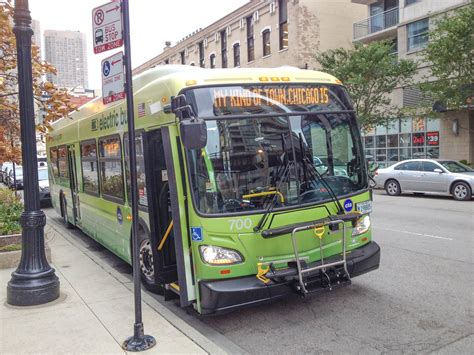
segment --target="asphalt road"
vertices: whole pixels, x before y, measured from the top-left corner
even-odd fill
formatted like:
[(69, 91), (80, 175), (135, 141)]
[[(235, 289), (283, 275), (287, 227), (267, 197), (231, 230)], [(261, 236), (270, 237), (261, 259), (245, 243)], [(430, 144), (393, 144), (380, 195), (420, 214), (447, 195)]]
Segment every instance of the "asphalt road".
[[(192, 310), (181, 310), (174, 301), (164, 302), (160, 295), (155, 298), (200, 331), (232, 352), (266, 353), (382, 353), (471, 353), (474, 348), (473, 292), (474, 288), (473, 272), (474, 202), (457, 202), (448, 197), (414, 196), (391, 197), (378, 190), (374, 195), (374, 211), (372, 215), (374, 238), (382, 248), (381, 269), (353, 279), (353, 285), (332, 292), (302, 298), (296, 295), (282, 301), (215, 317), (197, 317)], [(108, 252), (104, 251), (111, 264), (129, 274), (130, 268)], [(74, 231), (79, 236), (83, 233)]]

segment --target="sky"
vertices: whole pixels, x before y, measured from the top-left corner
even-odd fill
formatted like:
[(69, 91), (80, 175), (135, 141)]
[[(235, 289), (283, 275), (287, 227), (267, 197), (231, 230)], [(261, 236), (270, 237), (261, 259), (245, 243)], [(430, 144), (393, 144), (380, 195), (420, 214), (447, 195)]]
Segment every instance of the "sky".
[[(130, 18), (130, 29), (132, 64), (133, 69), (162, 52), (166, 41), (171, 41), (172, 45), (197, 29), (206, 27), (249, 1), (248, 0), (129, 0)], [(33, 19), (40, 21), (41, 32), (48, 30), (64, 30), (79, 31), (86, 34), (87, 43), (89, 82), (89, 89), (101, 89), (101, 76), (100, 65), (102, 60), (119, 51), (124, 47), (97, 54), (93, 54), (92, 39), (92, 9), (104, 5), (108, 1), (100, 0), (29, 0), (29, 8)]]

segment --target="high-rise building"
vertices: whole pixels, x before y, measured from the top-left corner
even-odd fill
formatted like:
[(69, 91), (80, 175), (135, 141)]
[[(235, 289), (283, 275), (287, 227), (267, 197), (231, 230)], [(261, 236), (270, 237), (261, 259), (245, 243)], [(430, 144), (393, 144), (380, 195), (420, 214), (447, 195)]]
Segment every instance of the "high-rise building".
[(57, 75), (47, 74), (47, 80), (53, 82), (56, 86), (66, 88), (74, 88), (78, 86), (88, 88), (88, 75), (86, 45), (86, 38), (85, 34), (78, 31), (66, 31), (46, 30), (44, 33), (44, 41), (45, 59), (57, 69)]
[(33, 43), (39, 47), (40, 51), (42, 51), (41, 44), (41, 37), (42, 39), (41, 33), (40, 22), (37, 20), (32, 19), (32, 27), (33, 31), (32, 42)]
[[(410, 117), (393, 120), (392, 124), (379, 126), (370, 132), (366, 132), (364, 139), (366, 155), (374, 157), (382, 166), (391, 164), (397, 161), (412, 158), (435, 158), (465, 160), (469, 162), (474, 162), (474, 110), (467, 109), (459, 111), (450, 111), (431, 117)], [(426, 80), (426, 76), (430, 76), (429, 65), (423, 58), (422, 53), (429, 40), (429, 32), (436, 24), (436, 20), (454, 10), (470, 4), (472, 0), (446, 0), (442, 1), (424, 0), (350, 0), (355, 4), (366, 5), (366, 15), (358, 20), (353, 24), (353, 41), (367, 44), (378, 40), (390, 40), (393, 44), (393, 55), (401, 59), (409, 58), (419, 60), (419, 71), (414, 80), (420, 81)], [(427, 98), (415, 87), (401, 87), (394, 90), (391, 95), (392, 103), (405, 108), (415, 108), (421, 101), (433, 105), (434, 110), (437, 106)], [(427, 80), (436, 80), (432, 77)]]

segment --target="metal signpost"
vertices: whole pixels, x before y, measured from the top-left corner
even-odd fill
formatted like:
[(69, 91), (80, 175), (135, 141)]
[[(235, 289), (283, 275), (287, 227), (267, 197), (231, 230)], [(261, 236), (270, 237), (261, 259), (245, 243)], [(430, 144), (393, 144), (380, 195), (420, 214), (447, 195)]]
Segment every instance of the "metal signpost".
[(136, 161), (135, 136), (134, 113), (131, 61), (129, 19), (129, 9), (128, 0), (123, 0), (119, 2), (110, 2), (92, 10), (94, 52), (99, 53), (125, 45), (125, 54), (119, 52), (103, 60), (101, 64), (103, 96), (103, 103), (107, 104), (127, 97), (128, 132), (129, 138), (130, 176), (131, 180), (132, 240), (133, 257), (132, 258), (134, 289), (135, 314), (134, 335), (125, 340), (122, 346), (126, 351), (144, 351), (156, 345), (156, 341), (154, 337), (144, 334), (144, 328), (142, 320), (141, 297), (141, 280), (138, 247), (138, 199)]

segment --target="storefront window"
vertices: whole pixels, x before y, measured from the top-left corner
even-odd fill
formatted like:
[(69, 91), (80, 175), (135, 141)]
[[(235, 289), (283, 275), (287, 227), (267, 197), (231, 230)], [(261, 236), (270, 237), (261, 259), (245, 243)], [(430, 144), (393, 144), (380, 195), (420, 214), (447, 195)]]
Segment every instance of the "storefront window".
[(412, 132), (412, 119), (410, 118), (400, 119), (400, 132), (403, 133), (408, 133)]
[(397, 120), (391, 121), (388, 124), (387, 128), (388, 134), (398, 134), (400, 129), (400, 123), (398, 119)]
[(412, 131), (415, 132), (420, 132), (425, 131), (426, 128), (425, 123), (425, 119), (421, 117), (416, 117), (418, 118), (414, 118), (412, 122)]
[(387, 152), (387, 156), (388, 164), (390, 165), (394, 163), (399, 161), (398, 149), (388, 149)]
[(385, 148), (386, 146), (386, 142), (387, 136), (383, 135), (379, 135), (381, 136), (376, 136), (376, 147), (379, 148)]
[(399, 159), (400, 161), (404, 160), (411, 159), (411, 148), (400, 148), (399, 151)]
[(383, 135), (387, 134), (387, 129), (385, 125), (378, 125), (376, 128), (376, 132), (375, 130), (376, 135)]
[(390, 147), (398, 147), (398, 134), (387, 135), (387, 146)]
[(364, 139), (365, 148), (374, 148), (375, 146), (375, 140), (374, 136), (366, 136)]
[(409, 133), (405, 133), (407, 134), (400, 134), (399, 137), (399, 146), (402, 147), (410, 147), (411, 145), (411, 134)]
[(427, 147), (427, 156), (428, 158), (437, 159), (439, 158), (439, 148), (437, 147)]
[(415, 147), (413, 148), (412, 157), (415, 159), (426, 158), (426, 156), (425, 147)]
[(440, 129), (440, 119), (434, 119), (428, 118), (426, 121), (426, 130), (429, 131), (439, 131)]

